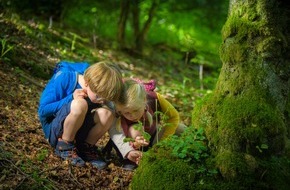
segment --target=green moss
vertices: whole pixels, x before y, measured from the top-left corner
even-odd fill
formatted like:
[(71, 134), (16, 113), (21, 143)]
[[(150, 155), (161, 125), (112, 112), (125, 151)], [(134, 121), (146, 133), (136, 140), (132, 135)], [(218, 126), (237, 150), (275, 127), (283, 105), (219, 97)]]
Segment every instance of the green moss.
[[(140, 165), (137, 169), (130, 185), (130, 189), (134, 190), (143, 189), (141, 190), (162, 189), (167, 189), (210, 190), (214, 190), (237, 189), (241, 190), (254, 189), (273, 189), (273, 187), (283, 187), (283, 189), (288, 186), (288, 182), (282, 183), (285, 178), (284, 174), (276, 173), (283, 164), (288, 163), (287, 160), (278, 157), (275, 162), (274, 160), (263, 161), (260, 170), (257, 170), (258, 165), (258, 161), (253, 157), (251, 155), (238, 153), (224, 152), (216, 159), (218, 159), (224, 173), (236, 175), (236, 168), (242, 168), (241, 166), (247, 161), (247, 167), (242, 169), (245, 175), (236, 176), (236, 180), (227, 180), (227, 178), (223, 178), (219, 175), (200, 175), (196, 170), (193, 165), (178, 159), (174, 159), (170, 154), (170, 150), (163, 147), (155, 148), (145, 154)], [(279, 184), (274, 183), (274, 180), (278, 178), (277, 176), (281, 177)], [(266, 171), (272, 171), (272, 169), (275, 176), (269, 175)], [(280, 171), (287, 172), (288, 166)], [(271, 180), (270, 184), (266, 181)], [(252, 172), (257, 169), (256, 173)], [(227, 166), (231, 163), (231, 167)], [(258, 177), (259, 181), (255, 181)], [(230, 159), (230, 163), (227, 163)]]
[(195, 167), (195, 165), (191, 164), (180, 159), (173, 158), (170, 153), (170, 149), (164, 147), (156, 149), (155, 147), (143, 156), (143, 158), (132, 180), (130, 185), (130, 189), (135, 190), (148, 190), (155, 189), (153, 190), (166, 189), (175, 189), (200, 190), (221, 189), (219, 190), (228, 189), (232, 189), (237, 186), (237, 183), (227, 182), (223, 182), (219, 175), (201, 175), (199, 171)]
[[(168, 155), (165, 150), (162, 154), (159, 152), (158, 156), (151, 152), (145, 156), (137, 170), (134, 176), (130, 185), (131, 189), (138, 190), (138, 189), (142, 190), (161, 189), (190, 189), (194, 182), (195, 173), (192, 167), (188, 164), (181, 160), (173, 160), (168, 158)], [(160, 155), (164, 155), (164, 157), (160, 157)]]
[[(265, 2), (261, 1), (255, 4), (248, 1), (244, 1), (246, 2), (242, 2), (235, 7), (229, 16), (222, 30), (222, 37), (224, 42), (221, 47), (220, 51), (222, 62), (237, 62), (235, 63), (243, 62), (246, 58), (252, 54), (262, 54), (266, 57), (269, 57), (271, 51), (265, 51), (265, 49), (274, 48), (276, 53), (277, 47), (272, 45), (268, 46), (268, 44), (273, 44), (273, 39), (275, 42), (280, 42), (283, 37), (282, 33), (277, 33), (273, 32), (271, 28), (269, 28), (269, 24), (271, 21), (265, 10)], [(263, 37), (273, 35), (264, 41)], [(258, 45), (256, 48), (256, 43)]]
[(211, 152), (215, 157), (215, 161), (216, 165), (220, 170), (224, 177), (231, 178), (248, 174), (255, 171), (259, 163), (257, 159), (262, 157), (266, 158), (271, 155), (280, 154), (284, 150), (286, 142), (286, 132), (285, 119), (279, 108), (275, 104), (268, 95), (267, 90), (249, 84), (245, 81), (244, 89), (238, 93), (237, 87), (233, 84), (225, 85), (217, 89), (212, 95), (208, 96), (200, 106), (197, 106), (193, 116), (193, 122), (194, 126), (204, 128)]
[(264, 160), (260, 162), (261, 168), (257, 173), (259, 176), (260, 181), (258, 183), (262, 184), (268, 189), (277, 189), (286, 190), (290, 189), (290, 180), (289, 182), (290, 176), (290, 159), (285, 157), (271, 157), (270, 159), (266, 160)]
[(238, 172), (245, 173), (246, 168), (245, 165), (244, 161), (240, 158), (242, 158), (241, 153), (229, 151), (230, 150), (220, 150), (220, 153), (217, 155), (216, 160), (217, 165), (219, 165), (219, 168), (224, 177), (227, 178), (232, 179), (237, 177), (238, 175), (237, 171)]

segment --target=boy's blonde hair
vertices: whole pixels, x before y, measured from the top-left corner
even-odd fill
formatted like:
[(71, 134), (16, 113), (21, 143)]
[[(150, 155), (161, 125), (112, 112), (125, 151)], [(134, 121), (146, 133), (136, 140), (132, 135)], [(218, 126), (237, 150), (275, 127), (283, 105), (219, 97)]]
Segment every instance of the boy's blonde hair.
[(85, 71), (84, 75), (84, 79), (87, 83), (92, 91), (98, 95), (98, 96), (107, 100), (113, 101), (117, 101), (120, 97), (123, 90), (124, 85), (123, 85), (121, 72), (117, 65), (109, 62), (101, 61), (103, 62), (99, 62), (92, 65)]
[(136, 108), (145, 103), (146, 103), (146, 91), (143, 85), (132, 79), (126, 79), (124, 82), (124, 93), (122, 94), (123, 102), (122, 107), (132, 109)]

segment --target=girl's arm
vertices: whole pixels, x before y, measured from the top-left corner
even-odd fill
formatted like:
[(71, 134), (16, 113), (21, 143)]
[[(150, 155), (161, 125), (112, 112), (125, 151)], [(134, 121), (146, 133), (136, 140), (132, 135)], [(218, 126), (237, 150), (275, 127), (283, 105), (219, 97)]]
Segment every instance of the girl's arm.
[[(180, 119), (178, 111), (174, 108), (172, 104), (165, 99), (161, 94), (157, 93), (157, 97), (161, 108), (161, 112), (165, 115), (166, 119), (163, 123), (167, 125), (162, 127), (164, 127), (164, 132), (162, 138), (161, 136), (161, 140), (166, 138), (170, 135), (174, 134), (177, 128), (180, 121)], [(162, 119), (162, 116), (161, 117)]]
[(109, 133), (110, 137), (122, 155), (124, 159), (125, 158), (127, 157), (129, 152), (134, 150), (134, 149), (130, 144), (129, 142), (124, 142), (124, 140), (126, 137), (120, 125), (121, 124), (119, 120), (120, 119), (116, 119), (113, 125), (109, 131)]

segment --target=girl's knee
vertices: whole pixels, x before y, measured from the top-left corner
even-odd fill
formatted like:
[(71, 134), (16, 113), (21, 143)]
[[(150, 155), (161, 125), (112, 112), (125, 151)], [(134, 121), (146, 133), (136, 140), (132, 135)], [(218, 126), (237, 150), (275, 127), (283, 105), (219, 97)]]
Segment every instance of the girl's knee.
[(175, 135), (179, 136), (184, 132), (187, 127), (187, 126), (181, 123), (180, 122), (175, 132)]

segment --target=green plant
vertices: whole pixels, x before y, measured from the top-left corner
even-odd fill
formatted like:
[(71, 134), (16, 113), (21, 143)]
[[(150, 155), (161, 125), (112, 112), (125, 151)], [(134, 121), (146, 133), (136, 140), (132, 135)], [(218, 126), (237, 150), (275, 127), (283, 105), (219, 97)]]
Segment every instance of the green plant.
[(268, 149), (268, 145), (266, 144), (262, 144), (259, 146), (257, 145), (256, 147), (259, 151), (260, 153), (264, 152), (262, 151)]
[[(149, 142), (151, 137), (151, 135), (145, 131), (143, 126), (142, 122), (138, 121), (138, 123), (134, 125), (133, 126), (134, 129), (139, 131), (141, 132), (141, 136), (143, 136), (146, 141)], [(125, 142), (133, 142), (136, 140), (132, 138), (126, 138), (122, 141)]]
[(1, 61), (3, 59), (8, 59), (9, 61), (9, 58), (5, 57), (6, 54), (13, 49), (13, 46), (5, 44), (7, 43), (7, 40), (6, 39), (2, 39), (1, 42), (1, 53), (0, 57)]
[(204, 157), (208, 157), (208, 153), (207, 152), (208, 150), (206, 145), (204, 141), (205, 140), (205, 136), (203, 134), (203, 128), (199, 128), (201, 129), (195, 129), (192, 134), (187, 135), (182, 138), (175, 136), (172, 137), (172, 141), (170, 141), (169, 146), (173, 147), (172, 154), (175, 156), (179, 158), (183, 159), (187, 161), (199, 162)]
[(49, 154), (47, 149), (42, 149), (37, 155), (37, 160), (39, 161), (43, 161), (48, 155)]
[(188, 127), (184, 133), (181, 137), (174, 135), (169, 139), (168, 140), (163, 142), (160, 146), (167, 146), (172, 149), (171, 153), (173, 156), (183, 160), (186, 162), (190, 163), (195, 165), (196, 169), (196, 173), (199, 173), (207, 175), (213, 175), (217, 173), (217, 171), (218, 170), (209, 168), (206, 164), (206, 159), (208, 159), (210, 155), (209, 150), (206, 144), (206, 138), (204, 135), (204, 130), (203, 128), (195, 129), (192, 127)]
[[(171, 123), (167, 123), (166, 121), (168, 120), (168, 115), (166, 115), (166, 112), (170, 111), (168, 110), (167, 109), (165, 113), (164, 113), (160, 111), (157, 111), (153, 114), (155, 114), (156, 122), (156, 132), (157, 144), (159, 141), (159, 133), (164, 127), (172, 125)], [(156, 111), (157, 109), (157, 105), (158, 105), (156, 101)], [(158, 118), (159, 116), (159, 120), (158, 122)], [(168, 109), (170, 109), (169, 107)]]

